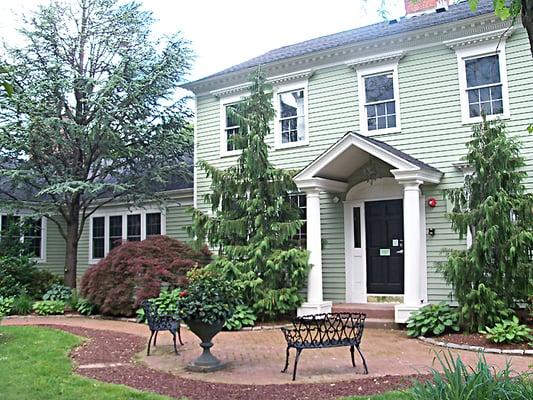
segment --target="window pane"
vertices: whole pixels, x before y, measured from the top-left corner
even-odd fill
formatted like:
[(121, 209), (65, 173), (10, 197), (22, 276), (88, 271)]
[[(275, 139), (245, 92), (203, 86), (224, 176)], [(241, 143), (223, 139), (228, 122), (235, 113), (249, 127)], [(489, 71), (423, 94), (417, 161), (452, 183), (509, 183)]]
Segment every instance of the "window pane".
[(502, 99), (502, 86), (500, 85), (496, 85), (498, 86), (493, 86), (490, 88), (492, 100), (497, 100)]
[(393, 78), (391, 73), (381, 75), (366, 77), (364, 81), (365, 81), (365, 89), (366, 103), (370, 103), (380, 101), (394, 99), (394, 93)]
[(392, 127), (396, 127), (396, 119), (395, 115), (389, 115), (387, 118), (387, 127), (392, 128)]
[(99, 258), (103, 258), (105, 254), (104, 243), (105, 238), (104, 237), (104, 217), (96, 217), (92, 219), (92, 257), (95, 259)]
[(354, 239), (354, 248), (361, 248), (361, 222), (360, 207), (354, 207), (353, 210), (353, 217)]
[(470, 117), (473, 117), (480, 116), (480, 109), (479, 104), (470, 104), (469, 109), (470, 113)]
[(502, 114), (503, 112), (503, 102), (500, 100), (496, 101), (495, 100), (492, 104), (492, 110), (493, 114)]
[(385, 105), (387, 105), (387, 114), (395, 114), (395, 102), (389, 102)]
[(142, 215), (139, 214), (135, 215), (128, 215), (127, 218), (127, 240), (130, 241), (140, 241), (141, 239), (141, 216)]
[(376, 105), (376, 112), (378, 116), (382, 116), (386, 114), (386, 108), (385, 103), (381, 103)]
[(387, 128), (386, 121), (386, 117), (379, 117), (378, 120), (378, 129), (385, 129)]
[(282, 143), (289, 143), (289, 132), (282, 132)]
[(279, 94), (280, 104), (280, 117), (283, 118), (295, 116), (304, 114), (304, 90), (298, 90), (291, 92), (283, 93)]
[(468, 95), (469, 103), (475, 103), (479, 102), (479, 91), (475, 89), (473, 90), (469, 90), (467, 91)]
[(367, 114), (368, 117), (372, 117), (376, 116), (376, 106), (372, 105), (368, 106), (366, 106)]
[(482, 102), (486, 101), (490, 101), (490, 88), (481, 88), (479, 92), (480, 97), (480, 101)]
[(367, 122), (368, 122), (368, 130), (376, 130), (377, 128), (377, 119), (375, 118), (369, 118)]
[(500, 83), (500, 75), (498, 55), (493, 55), (469, 60), (465, 60), (465, 64), (467, 87), (474, 87), (496, 83)]
[(146, 215), (146, 235), (147, 237), (155, 235), (160, 235), (161, 233), (161, 214), (159, 213), (149, 213), (147, 214)]
[(122, 216), (109, 216), (109, 249), (111, 250), (120, 245), (122, 240)]
[(300, 216), (300, 220), (303, 222), (298, 231), (294, 236), (293, 239), (298, 243), (300, 247), (306, 247), (307, 228), (306, 217), (307, 219), (306, 204), (306, 194), (293, 194), (289, 196), (289, 200), (294, 206), (299, 208)]
[(42, 218), (32, 218), (25, 221), (24, 232), (24, 241), (29, 247), (31, 254), (35, 257), (41, 257), (41, 251), (42, 229)]
[(237, 106), (236, 104), (231, 104), (226, 106), (226, 128), (230, 127), (234, 127), (239, 125), (234, 115), (232, 115), (232, 111), (235, 111)]

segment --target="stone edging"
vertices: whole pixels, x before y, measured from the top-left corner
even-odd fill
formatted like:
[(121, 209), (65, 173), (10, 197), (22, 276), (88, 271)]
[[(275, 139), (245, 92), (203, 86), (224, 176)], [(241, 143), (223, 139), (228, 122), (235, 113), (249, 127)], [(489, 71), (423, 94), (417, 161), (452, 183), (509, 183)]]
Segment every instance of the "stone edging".
[(533, 349), (529, 350), (515, 349), (509, 349), (487, 348), (479, 346), (452, 343), (450, 342), (439, 341), (432, 338), (428, 338), (423, 336), (419, 336), (418, 339), (429, 344), (433, 345), (447, 348), (452, 349), (472, 351), (477, 352), (490, 353), (510, 355), (519, 356), (533, 356)]
[[(97, 315), (86, 316), (77, 314), (64, 314), (60, 315), (49, 315), (45, 316), (33, 315), (21, 316), (17, 315), (7, 316), (3, 319), (16, 319), (28, 317), (37, 318), (85, 318), (94, 319), (109, 320), (127, 322), (138, 323), (135, 318), (120, 317), (116, 317)], [(233, 332), (253, 331), (268, 330), (277, 330), (283, 327), (290, 328), (291, 324), (281, 324), (279, 325), (261, 325), (250, 327), (244, 327), (239, 331), (230, 331)], [(188, 326), (182, 322), (181, 326), (188, 329)]]

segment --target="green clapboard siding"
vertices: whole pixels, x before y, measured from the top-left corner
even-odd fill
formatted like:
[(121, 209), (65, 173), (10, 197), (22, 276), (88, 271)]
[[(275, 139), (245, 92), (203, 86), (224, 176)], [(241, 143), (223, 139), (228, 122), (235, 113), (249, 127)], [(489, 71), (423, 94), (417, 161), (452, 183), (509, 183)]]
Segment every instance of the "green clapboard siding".
[[(462, 184), (462, 174), (451, 165), (464, 156), (472, 127), (461, 123), (457, 58), (455, 52), (442, 45), (408, 52), (398, 66), (402, 133), (375, 136), (446, 173), (438, 186), (425, 185), (422, 189), (425, 197), (436, 197), (438, 206), (432, 209), (426, 207), (426, 225), (436, 229), (435, 237), (427, 237), (428, 291), (430, 301), (449, 300), (449, 289), (436, 269), (437, 263), (446, 260), (444, 249), (464, 247), (465, 243), (452, 230), (446, 218), (446, 204), (442, 190)], [(270, 158), (277, 167), (300, 170), (342, 137), (348, 130), (359, 130), (359, 116), (356, 72), (344, 64), (316, 70), (308, 82), (309, 145), (289, 149), (271, 150)], [(526, 183), (529, 190), (533, 190), (533, 147), (531, 138), (525, 130), (533, 114), (533, 65), (529, 51), (527, 36), (523, 29), (518, 29), (507, 42), (506, 49), (511, 115), (507, 123), (509, 134), (519, 136), (524, 144), (523, 154), (527, 159), (528, 176)], [(324, 193), (321, 197), (323, 249), (323, 279), (325, 300), (344, 301), (345, 295), (343, 202), (333, 203), (331, 194)], [(220, 157), (220, 100), (212, 95), (197, 96), (197, 159), (207, 161), (217, 167), (224, 168), (234, 163), (237, 157)], [(203, 195), (209, 191), (209, 181), (202, 170), (196, 172), (196, 199), (198, 208), (206, 210), (208, 206), (203, 202)], [(274, 142), (273, 133), (266, 140), (271, 146)]]
[(45, 269), (55, 274), (62, 276), (64, 272), (65, 252), (65, 241), (61, 235), (58, 226), (50, 220), (46, 220), (46, 261), (41, 263), (40, 261), (37, 265), (39, 267)]

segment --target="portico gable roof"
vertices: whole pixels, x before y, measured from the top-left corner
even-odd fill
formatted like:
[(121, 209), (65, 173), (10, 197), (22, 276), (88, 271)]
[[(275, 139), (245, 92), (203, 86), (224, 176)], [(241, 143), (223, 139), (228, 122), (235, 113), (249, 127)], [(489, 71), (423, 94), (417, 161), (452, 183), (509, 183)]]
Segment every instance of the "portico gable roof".
[(439, 183), (443, 173), (437, 169), (401, 151), (386, 143), (370, 137), (366, 137), (350, 131), (338, 141), (302, 170), (295, 176), (294, 181), (300, 189), (315, 187), (321, 189), (338, 192), (346, 191), (348, 186), (347, 179), (352, 173), (367, 162), (372, 156), (383, 161), (392, 167), (390, 171), (398, 181), (418, 181), (422, 183)]

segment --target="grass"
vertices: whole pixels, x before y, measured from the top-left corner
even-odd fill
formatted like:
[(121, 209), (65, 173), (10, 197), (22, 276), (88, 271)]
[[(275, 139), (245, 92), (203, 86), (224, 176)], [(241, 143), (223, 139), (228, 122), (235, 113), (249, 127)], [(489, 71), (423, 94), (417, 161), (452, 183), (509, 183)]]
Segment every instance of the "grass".
[[(83, 342), (81, 338), (59, 330), (45, 328), (24, 326), (5, 326), (0, 328), (0, 399), (5, 400), (63, 399), (90, 400), (170, 400), (169, 398), (151, 393), (138, 391), (121, 385), (108, 384), (85, 378), (73, 374), (72, 365), (68, 356), (69, 350)], [(360, 400), (364, 399), (379, 400), (404, 400), (408, 399), (400, 392), (390, 392), (383, 395), (345, 398), (348, 400)]]
[(372, 396), (350, 397), (343, 398), (342, 400), (406, 400), (409, 398), (406, 394), (399, 392), (394, 391), (396, 392), (390, 392), (379, 395)]
[(169, 398), (150, 393), (142, 392), (119, 385), (106, 384), (74, 375), (68, 353), (71, 348), (81, 343), (82, 339), (68, 333), (52, 329), (29, 327), (0, 327), (0, 371), (1, 393), (0, 398), (8, 400), (59, 399), (73, 399), (82, 400), (86, 399), (111, 400), (123, 399), (140, 400), (163, 400)]

